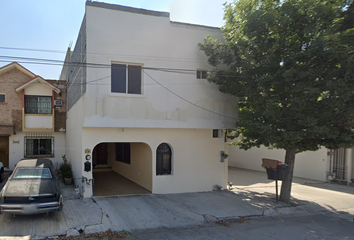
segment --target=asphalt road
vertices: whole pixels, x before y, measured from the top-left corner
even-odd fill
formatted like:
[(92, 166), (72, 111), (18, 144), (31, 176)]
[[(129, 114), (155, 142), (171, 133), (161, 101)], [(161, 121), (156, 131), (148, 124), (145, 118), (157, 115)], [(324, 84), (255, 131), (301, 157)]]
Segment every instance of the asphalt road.
[[(354, 222), (343, 219), (339, 215), (329, 214), (322, 214), (302, 216), (263, 217), (250, 219), (243, 219), (205, 224), (198, 226), (191, 226), (187, 228), (178, 228), (172, 229), (168, 228), (136, 231), (131, 232), (131, 235), (125, 238), (127, 240), (167, 240), (187, 240), (191, 239), (196, 240), (206, 240), (210, 239), (227, 240), (238, 240), (236, 239), (249, 240), (259, 239), (266, 240), (328, 240), (349, 240), (354, 239)], [(83, 236), (76, 239), (87, 240), (101, 239), (105, 240), (112, 239), (122, 239), (117, 237), (104, 237), (98, 238), (97, 236), (88, 238)]]

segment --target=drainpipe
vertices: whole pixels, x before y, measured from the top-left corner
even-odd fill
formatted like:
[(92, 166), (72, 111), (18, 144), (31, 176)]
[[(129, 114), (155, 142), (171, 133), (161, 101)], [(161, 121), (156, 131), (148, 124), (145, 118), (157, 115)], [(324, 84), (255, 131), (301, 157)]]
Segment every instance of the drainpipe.
[(353, 159), (352, 161), (353, 150), (352, 148), (348, 148), (347, 150), (346, 148), (346, 167), (347, 171), (346, 172), (346, 176), (347, 184), (349, 185), (351, 182), (353, 171), (352, 173), (353, 165)]

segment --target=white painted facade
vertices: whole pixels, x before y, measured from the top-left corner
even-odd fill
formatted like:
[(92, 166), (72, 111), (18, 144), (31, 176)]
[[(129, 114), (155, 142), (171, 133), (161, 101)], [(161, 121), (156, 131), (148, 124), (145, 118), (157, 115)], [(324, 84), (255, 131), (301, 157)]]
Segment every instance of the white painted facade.
[[(20, 132), (19, 132), (15, 134), (17, 135), (11, 135), (9, 138), (9, 147), (10, 157), (9, 162), (10, 166), (9, 167), (10, 169), (14, 169), (15, 165), (22, 159), (24, 159), (25, 153), (24, 140), (25, 142), (26, 133)], [(54, 157), (50, 158), (48, 156), (48, 159), (52, 160), (53, 164), (56, 166), (62, 162), (62, 157), (65, 153), (65, 132), (54, 132), (49, 134), (54, 137)]]
[[(214, 28), (170, 22), (169, 18), (152, 16), (141, 14), (86, 6), (86, 27), (87, 31), (86, 56), (87, 62), (104, 64), (109, 66), (113, 63), (127, 63), (138, 64), (144, 67), (142, 79), (142, 94), (111, 93), (111, 67), (97, 68), (87, 68), (87, 81), (85, 99), (85, 113), (84, 127), (121, 127), (144, 128), (195, 128), (204, 129), (234, 127), (235, 119), (226, 118), (199, 108), (177, 97), (159, 85), (158, 82), (183, 98), (199, 106), (221, 114), (234, 117), (235, 99), (219, 92), (218, 87), (204, 79), (196, 79), (196, 72), (173, 73), (160, 70), (151, 70), (147, 68), (184, 69), (194, 70), (201, 69), (211, 69), (203, 52), (199, 51), (198, 43), (202, 42), (205, 36), (209, 34), (215, 38), (221, 38), (221, 30)], [(108, 27), (107, 23), (115, 23)]]
[[(221, 30), (214, 28), (195, 25), (171, 22), (168, 13), (161, 13), (87, 1), (85, 18), (72, 56), (77, 56), (76, 51), (84, 51), (83, 62), (101, 64), (107, 67), (88, 67), (71, 78), (73, 83), (81, 76), (86, 76), (84, 93), (68, 111), (66, 141), (68, 160), (72, 162), (75, 178), (85, 177), (89, 180), (93, 178), (92, 171), (84, 172), (85, 149), (93, 150), (96, 145), (100, 143), (131, 142), (132, 159), (129, 167), (111, 160), (107, 163), (116, 171), (146, 188), (153, 193), (166, 193), (212, 191), (214, 184), (226, 188), (228, 161), (220, 162), (220, 151), (227, 151), (228, 146), (224, 142), (223, 135), (213, 139), (212, 129), (226, 129), (234, 126), (236, 119), (234, 108), (237, 103), (234, 97), (219, 92), (218, 87), (204, 79), (197, 79), (195, 70), (211, 70), (204, 53), (199, 50), (198, 45), (208, 33), (215, 38), (221, 38)], [(142, 75), (142, 94), (124, 94), (111, 92), (111, 63), (125, 63), (143, 66)], [(166, 143), (172, 148), (172, 175), (156, 176), (156, 150), (160, 143)], [(93, 193), (90, 180), (82, 189), (81, 180), (76, 181), (84, 197), (91, 197)], [(169, 71), (165, 69), (188, 69), (189, 71)], [(133, 149), (141, 149), (140, 154), (136, 154)]]

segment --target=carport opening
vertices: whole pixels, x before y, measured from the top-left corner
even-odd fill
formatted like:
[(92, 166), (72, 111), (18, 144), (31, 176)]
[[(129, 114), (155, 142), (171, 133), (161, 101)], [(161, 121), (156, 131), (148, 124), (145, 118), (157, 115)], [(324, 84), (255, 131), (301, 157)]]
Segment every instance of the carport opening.
[(104, 142), (96, 145), (93, 150), (92, 154), (94, 186), (94, 196), (109, 196), (120, 195), (143, 194), (149, 194), (152, 190), (152, 152), (150, 148), (146, 143), (136, 142)]

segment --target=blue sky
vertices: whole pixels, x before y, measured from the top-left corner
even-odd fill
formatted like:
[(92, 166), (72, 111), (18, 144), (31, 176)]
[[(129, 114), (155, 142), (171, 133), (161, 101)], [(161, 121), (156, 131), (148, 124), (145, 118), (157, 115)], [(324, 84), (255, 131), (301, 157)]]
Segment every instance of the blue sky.
[[(13, 61), (17, 61), (34, 73), (41, 76), (46, 79), (59, 79), (61, 66), (23, 63), (23, 60), (16, 60), (4, 56), (64, 60), (65, 52), (71, 41), (74, 46), (84, 14), (86, 0), (0, 0), (0, 21), (2, 24), (2, 33), (0, 37), (0, 67), (1, 67)], [(223, 3), (228, 0), (105, 0), (104, 2), (152, 10), (170, 12), (170, 19), (174, 21), (205, 25), (219, 27), (223, 26)], [(35, 49), (60, 51), (55, 53), (36, 51), (12, 50), (3, 48), (14, 48)]]

